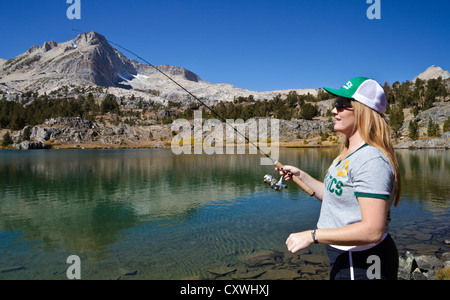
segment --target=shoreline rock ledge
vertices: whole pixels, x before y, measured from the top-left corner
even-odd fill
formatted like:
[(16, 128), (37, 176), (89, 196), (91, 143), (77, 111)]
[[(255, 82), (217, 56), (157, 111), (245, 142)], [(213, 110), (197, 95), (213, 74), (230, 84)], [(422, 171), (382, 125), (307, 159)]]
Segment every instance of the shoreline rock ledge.
[(407, 141), (401, 142), (394, 146), (395, 149), (408, 149), (412, 150), (417, 149), (443, 149), (447, 150), (450, 149), (450, 132), (446, 132), (441, 135), (442, 136), (437, 138), (421, 139), (414, 141)]
[[(411, 252), (407, 251), (404, 257), (399, 257), (399, 263), (398, 280), (436, 280), (436, 276), (439, 270), (448, 269), (450, 268), (450, 252), (447, 252), (442, 255), (440, 259), (434, 255), (426, 255), (414, 256)], [(450, 279), (447, 274), (446, 280)], [(446, 273), (450, 275), (450, 271)]]

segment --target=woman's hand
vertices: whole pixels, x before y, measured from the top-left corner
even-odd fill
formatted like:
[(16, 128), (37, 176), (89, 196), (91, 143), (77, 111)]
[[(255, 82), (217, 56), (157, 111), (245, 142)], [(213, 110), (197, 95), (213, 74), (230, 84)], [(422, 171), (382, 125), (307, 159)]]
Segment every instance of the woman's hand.
[(294, 254), (300, 250), (308, 248), (314, 244), (314, 243), (311, 232), (309, 231), (303, 231), (305, 232), (294, 233), (290, 234), (290, 235), (286, 241), (286, 244), (289, 251)]
[(274, 169), (277, 171), (279, 171), (280, 175), (282, 175), (284, 180), (288, 181), (292, 180), (292, 175), (294, 175), (300, 178), (301, 170), (295, 167), (291, 166), (284, 166), (281, 170), (277, 168)]

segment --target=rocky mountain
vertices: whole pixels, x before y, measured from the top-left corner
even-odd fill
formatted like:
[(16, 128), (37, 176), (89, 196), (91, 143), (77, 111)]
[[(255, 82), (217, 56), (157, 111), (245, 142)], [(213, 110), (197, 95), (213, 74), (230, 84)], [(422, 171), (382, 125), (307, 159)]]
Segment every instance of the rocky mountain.
[(414, 78), (413, 81), (414, 82), (419, 78), (423, 80), (435, 79), (439, 77), (442, 77), (443, 80), (450, 78), (450, 72), (446, 71), (439, 67), (433, 65), (428, 68), (425, 71)]
[[(33, 46), (23, 53), (9, 60), (0, 60), (0, 89), (8, 93), (32, 91), (38, 91), (40, 94), (53, 91), (65, 86), (73, 87), (82, 86), (108, 86), (108, 93), (114, 94), (118, 96), (129, 96), (134, 95), (143, 99), (162, 102), (166, 100), (179, 101), (187, 101), (192, 100), (185, 92), (159, 72), (150, 66), (128, 58), (123, 53), (112, 47), (105, 37), (98, 33), (92, 31), (78, 35), (72, 40), (60, 43), (54, 41), (46, 42), (41, 46)], [(196, 74), (181, 67), (167, 65), (155, 66), (174, 79), (199, 98), (215, 101), (232, 101), (234, 97), (254, 95), (256, 98), (269, 99), (278, 94), (285, 95), (291, 90), (264, 92), (259, 92), (241, 89), (229, 84), (217, 84), (204, 81)], [(318, 92), (314, 89), (295, 90), (300, 94), (310, 93), (314, 95)], [(151, 89), (154, 93), (145, 93)]]
[(44, 43), (42, 47), (38, 46), (33, 46), (24, 53), (3, 63), (0, 73), (1, 79), (1, 83), (11, 90), (16, 91), (38, 90), (43, 92), (47, 92), (65, 85), (80, 85), (84, 84), (103, 85), (109, 85), (117, 81), (120, 74), (126, 75), (137, 72), (133, 62), (129, 60), (111, 47), (103, 36), (92, 32), (87, 34), (81, 34), (72, 41), (62, 43), (58, 43), (54, 41)]
[[(75, 99), (80, 93), (87, 97), (87, 91), (95, 91), (96, 101), (103, 101), (108, 93), (115, 95), (123, 108), (135, 110), (139, 101), (148, 101), (144, 108), (155, 107), (150, 102), (167, 103), (168, 100), (188, 104), (195, 101), (183, 90), (153, 67), (129, 58), (113, 47), (104, 36), (92, 31), (77, 36), (72, 40), (60, 43), (54, 41), (46, 42), (41, 46), (33, 46), (23, 53), (9, 60), (0, 59), (0, 92), (10, 101), (17, 99), (23, 106), (30, 105), (36, 96), (15, 97), (19, 94), (30, 91), (36, 91), (40, 94), (67, 89), (61, 94)], [(162, 109), (157, 111), (148, 110), (147, 115), (136, 116), (129, 114), (119, 120), (117, 116), (106, 114), (94, 121), (83, 120), (79, 118), (55, 118), (46, 120), (43, 124), (34, 126), (28, 128), (30, 139), (22, 142), (22, 137), (26, 135), (24, 129), (11, 133), (16, 148), (40, 148), (48, 146), (56, 147), (70, 145), (82, 145), (88, 147), (121, 147), (164, 146), (173, 137), (170, 125), (160, 121), (175, 112), (157, 104)], [(209, 105), (221, 101), (231, 101), (238, 96), (247, 97), (251, 95), (256, 99), (272, 99), (277, 95), (286, 96), (291, 90), (260, 92), (242, 89), (229, 84), (219, 84), (207, 82), (193, 72), (178, 66), (162, 65), (156, 67)], [(302, 145), (307, 139), (316, 138), (321, 132), (326, 132), (333, 122), (327, 117), (322, 117), (309, 121), (300, 119), (280, 120), (280, 141), (294, 144), (303, 138)], [(450, 115), (450, 103), (446, 99), (415, 117), (423, 131), (429, 118), (441, 126)], [(450, 148), (450, 137), (446, 132), (442, 138), (421, 140), (401, 145), (401, 147), (439, 147)], [(425, 80), (440, 77), (446, 79), (450, 78), (450, 73), (436, 66), (432, 66), (416, 77)], [(322, 116), (333, 107), (334, 99), (317, 102), (317, 108)], [(316, 95), (318, 91), (314, 89), (295, 89), (296, 93)], [(407, 125), (414, 116), (410, 112), (401, 131), (405, 137)], [(0, 137), (4, 136), (6, 129), (0, 129)], [(425, 142), (434, 144), (422, 146)], [(186, 109), (185, 105), (180, 110)]]

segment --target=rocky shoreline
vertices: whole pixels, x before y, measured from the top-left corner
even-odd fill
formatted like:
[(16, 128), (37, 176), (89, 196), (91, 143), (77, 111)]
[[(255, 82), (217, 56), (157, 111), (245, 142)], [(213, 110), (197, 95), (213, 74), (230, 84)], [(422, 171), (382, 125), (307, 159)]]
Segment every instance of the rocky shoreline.
[[(305, 250), (298, 254), (285, 253), (277, 250), (268, 250), (258, 252), (239, 258), (237, 263), (209, 269), (205, 275), (200, 275), (184, 278), (184, 280), (329, 280), (329, 265), (327, 255), (313, 253), (309, 250)], [(439, 258), (434, 255), (419, 255), (415, 256), (411, 252), (407, 251), (405, 256), (399, 256), (399, 263), (398, 280), (450, 280), (450, 252), (446, 252)]]
[[(295, 254), (271, 249), (240, 256), (236, 254), (238, 262), (209, 268), (203, 274), (182, 278), (180, 280), (239, 280), (243, 281), (248, 280), (329, 280), (329, 264), (327, 256), (323, 253), (313, 252), (308, 249)], [(408, 250), (405, 255), (399, 257), (399, 267), (397, 280), (450, 280), (450, 252), (445, 252), (439, 258), (435, 255), (414, 255)], [(115, 270), (110, 270), (108, 274), (100, 275), (102, 279), (119, 280), (145, 280), (151, 270), (145, 268), (127, 267), (123, 266)], [(17, 273), (31, 271), (26, 265), (17, 265), (0, 269), (0, 274), (8, 274), (12, 276)], [(65, 271), (57, 270), (52, 273), (55, 279), (65, 276)]]
[[(171, 130), (171, 124), (158, 124), (156, 121), (146, 126), (134, 126), (123, 123), (115, 125), (96, 122), (75, 117), (67, 118), (54, 118), (47, 120), (43, 124), (34, 126), (26, 126), (23, 130), (12, 132), (11, 136), (14, 142), (12, 148), (25, 150), (38, 149), (93, 149), (116, 148), (170, 148), (172, 139), (175, 133)], [(320, 120), (309, 121), (293, 119), (289, 121), (280, 120), (280, 126), (279, 147), (339, 147), (338, 137), (321, 140), (321, 133), (326, 132), (332, 122)], [(415, 141), (408, 140), (402, 141), (393, 146), (397, 149), (450, 149), (450, 132), (445, 132), (438, 138), (422, 138)], [(24, 140), (25, 131), (29, 131), (29, 137)], [(7, 130), (3, 130), (0, 134), (2, 136)], [(253, 136), (257, 136), (257, 133), (252, 132)], [(203, 132), (204, 138), (207, 133)]]
[[(450, 280), (450, 252), (446, 252), (439, 258), (434, 255), (426, 255), (414, 256), (411, 252), (407, 251), (404, 257), (399, 257), (399, 267), (398, 278), (405, 280)], [(447, 245), (450, 241), (446, 241)]]
[(413, 141), (409, 141), (401, 142), (396, 145), (395, 146), (396, 149), (412, 149), (410, 150), (419, 149), (443, 149), (447, 150), (450, 149), (450, 132), (446, 132), (442, 134), (440, 138), (418, 139), (420, 140)]
[[(206, 274), (185, 278), (193, 280), (242, 280), (246, 279), (259, 280), (329, 280), (329, 262), (323, 245), (315, 245), (310, 248), (293, 254), (284, 249), (256, 251), (250, 253), (242, 254), (236, 253), (236, 260), (220, 267), (208, 269)], [(400, 228), (391, 233), (397, 245), (399, 256), (398, 280), (450, 280), (450, 241), (448, 237), (448, 230), (431, 223), (426, 229), (414, 221), (403, 223)]]
[[(35, 126), (26, 126), (23, 130), (15, 132), (11, 134), (14, 144), (11, 146), (16, 149), (30, 150), (33, 149), (87, 149), (116, 148), (162, 148), (165, 144), (165, 137), (171, 136), (170, 126), (156, 125), (150, 125), (145, 127), (131, 126), (127, 124), (121, 123), (116, 126), (99, 123), (77, 117), (72, 117), (68, 118), (53, 118), (45, 121), (44, 124)], [(25, 136), (25, 131), (29, 131), (29, 140), (22, 141), (21, 137)]]
[[(76, 117), (63, 118), (59, 117), (46, 120), (43, 124), (34, 126), (26, 126), (23, 130), (12, 132), (11, 136), (14, 142), (12, 148), (25, 150), (38, 149), (92, 149), (115, 148), (170, 148), (172, 139), (176, 133), (172, 129), (172, 124), (161, 124), (154, 121), (145, 126), (130, 125), (125, 123), (119, 123), (115, 125), (110, 123), (95, 122)], [(326, 131), (331, 122), (321, 120), (311, 121), (299, 119), (288, 120), (280, 120), (280, 146), (293, 147), (317, 147), (333, 145), (337, 146), (336, 141), (315, 142), (321, 133)], [(248, 131), (247, 136), (259, 136), (257, 127), (250, 126), (248, 121), (244, 124)], [(269, 126), (262, 134), (270, 138), (270, 121)], [(196, 128), (191, 120), (192, 137), (195, 130), (203, 130), (203, 128)], [(24, 140), (25, 131), (29, 131), (29, 137)], [(210, 133), (202, 131), (203, 139)], [(7, 130), (3, 130), (0, 134), (2, 136)]]

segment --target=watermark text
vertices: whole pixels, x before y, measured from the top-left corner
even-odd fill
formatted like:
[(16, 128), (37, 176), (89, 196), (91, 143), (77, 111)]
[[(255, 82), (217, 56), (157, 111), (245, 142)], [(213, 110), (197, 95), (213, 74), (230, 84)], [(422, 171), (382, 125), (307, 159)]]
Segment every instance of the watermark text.
[(78, 20), (81, 19), (81, 0), (66, 0), (67, 5), (68, 4), (73, 4), (69, 6), (66, 12), (66, 15), (69, 20), (78, 19)]
[(368, 4), (370, 4), (372, 5), (368, 7), (366, 14), (368, 19), (371, 20), (377, 19), (381, 19), (381, 0), (366, 0), (367, 5)]
[(171, 128), (172, 132), (178, 133), (173, 138), (171, 144), (172, 152), (177, 155), (184, 154), (201, 154), (205, 153), (209, 155), (214, 154), (245, 154), (247, 149), (249, 154), (260, 154), (256, 146), (269, 155), (271, 159), (265, 157), (261, 158), (261, 165), (272, 165), (274, 161), (278, 160), (279, 152), (279, 119), (250, 119), (245, 122), (241, 119), (235, 120), (227, 119), (226, 124), (216, 119), (208, 119), (203, 123), (201, 110), (194, 113), (193, 127), (188, 120), (182, 119), (178, 119), (173, 122)]
[(71, 280), (74, 279), (81, 279), (81, 261), (78, 255), (72, 255), (68, 257), (66, 261), (67, 264), (71, 264), (67, 270), (66, 273), (67, 278)]

